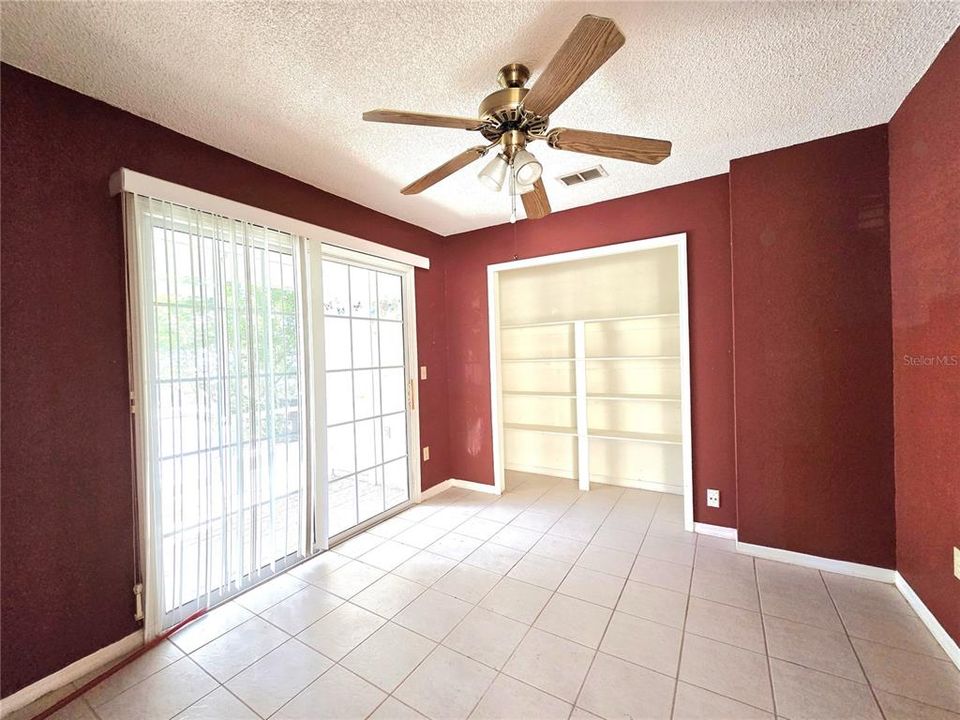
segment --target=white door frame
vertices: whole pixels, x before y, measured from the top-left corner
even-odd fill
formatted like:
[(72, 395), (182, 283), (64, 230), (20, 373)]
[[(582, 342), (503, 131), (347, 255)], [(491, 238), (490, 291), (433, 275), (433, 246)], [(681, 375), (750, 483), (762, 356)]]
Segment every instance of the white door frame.
[(495, 487), (498, 493), (504, 492), (504, 471), (500, 347), (499, 272), (668, 247), (677, 248), (678, 265), (681, 389), (681, 419), (684, 513), (684, 529), (692, 532), (694, 528), (693, 506), (692, 440), (688, 286), (685, 232), (670, 235), (542, 256), (526, 259), (487, 265), (491, 401), (491, 422)]

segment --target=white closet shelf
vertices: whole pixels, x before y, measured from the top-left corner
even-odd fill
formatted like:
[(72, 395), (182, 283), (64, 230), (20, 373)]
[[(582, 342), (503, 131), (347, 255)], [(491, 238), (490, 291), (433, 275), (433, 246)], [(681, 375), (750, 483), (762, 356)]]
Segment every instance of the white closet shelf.
[(588, 393), (586, 397), (590, 400), (632, 401), (649, 401), (678, 402), (682, 399), (679, 395), (642, 394), (626, 394), (598, 393), (594, 394)]
[(503, 358), (502, 363), (519, 363), (542, 362), (573, 362), (575, 358), (563, 357), (556, 358)]
[(510, 391), (504, 390), (503, 393), (506, 396), (531, 397), (550, 398), (560, 398), (573, 399), (577, 396), (573, 393), (540, 391)]
[(588, 430), (588, 437), (592, 439), (622, 440), (655, 443), (660, 444), (680, 445), (682, 441), (681, 435), (677, 434), (646, 433), (608, 430)]
[(536, 425), (516, 423), (504, 423), (504, 429), (520, 430), (544, 433), (553, 434), (576, 436), (577, 432), (576, 428), (546, 425)]
[(576, 322), (592, 323), (613, 322), (648, 319), (667, 318), (679, 318), (679, 313), (659, 313), (653, 314), (596, 318), (579, 318), (571, 320), (556, 320), (537, 322), (524, 323), (502, 324), (500, 329), (515, 329), (570, 325)]
[(680, 360), (680, 355), (658, 355), (656, 356), (642, 355), (636, 356), (587, 356), (584, 360), (591, 361), (628, 361), (651, 360)]

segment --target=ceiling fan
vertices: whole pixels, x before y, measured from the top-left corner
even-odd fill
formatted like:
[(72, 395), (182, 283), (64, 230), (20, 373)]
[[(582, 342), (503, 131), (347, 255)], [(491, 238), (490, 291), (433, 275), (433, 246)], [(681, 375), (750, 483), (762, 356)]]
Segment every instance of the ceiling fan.
[(549, 63), (532, 88), (523, 87), (531, 75), (528, 68), (516, 62), (500, 68), (498, 79), (501, 88), (484, 98), (479, 107), (479, 119), (382, 109), (364, 112), (364, 121), (428, 126), (477, 131), (490, 143), (467, 149), (402, 189), (404, 195), (420, 193), (499, 146), (499, 151), (477, 176), (485, 185), (498, 192), (508, 179), (512, 204), (511, 223), (516, 219), (516, 197), (520, 195), (527, 218), (536, 219), (549, 214), (551, 209), (542, 178), (542, 164), (525, 148), (530, 141), (542, 140), (557, 149), (651, 164), (657, 164), (670, 155), (671, 143), (667, 141), (567, 128), (548, 129), (550, 114), (559, 106), (624, 44), (625, 38), (613, 20), (585, 14)]

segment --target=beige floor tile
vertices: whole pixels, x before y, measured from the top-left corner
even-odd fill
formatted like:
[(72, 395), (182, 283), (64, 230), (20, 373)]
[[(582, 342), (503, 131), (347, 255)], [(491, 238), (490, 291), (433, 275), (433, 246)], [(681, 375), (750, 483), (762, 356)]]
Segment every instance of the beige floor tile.
[(770, 665), (778, 713), (791, 720), (881, 720), (882, 716), (869, 686), (779, 660), (771, 658)]
[(845, 634), (810, 626), (766, 615), (764, 622), (766, 633), (767, 650), (770, 656), (842, 677), (862, 683), (866, 681), (849, 639)]
[[(90, 705), (82, 698), (78, 698), (49, 716), (47, 720), (99, 720)], [(17, 720), (10, 716), (5, 716), (5, 720)], [(33, 715), (29, 715), (28, 717), (33, 717)]]
[(611, 616), (610, 609), (558, 593), (553, 596), (538, 617), (534, 626), (540, 629), (593, 648), (598, 647)]
[(217, 685), (213, 679), (188, 657), (184, 657), (126, 690), (97, 708), (97, 715), (103, 720), (134, 720), (172, 717), (215, 689)]
[(338, 544), (332, 548), (339, 554), (356, 559), (380, 544), (384, 542), (384, 538), (368, 532), (364, 532), (354, 536)]
[(414, 523), (399, 517), (395, 516), (377, 524), (366, 532), (386, 538), (392, 538), (401, 532), (408, 529), (414, 525)]
[(432, 590), (428, 589), (393, 618), (394, 622), (438, 642), (444, 638), (466, 615), (471, 609), (471, 604), (457, 598)]
[(687, 594), (654, 586), (627, 580), (615, 609), (622, 612), (673, 627), (682, 628), (687, 609)]
[(276, 713), (270, 720), (361, 720), (369, 715), (386, 697), (383, 692), (349, 671), (339, 666), (334, 666), (322, 675)]
[(355, 604), (388, 619), (392, 617), (422, 593), (425, 589), (422, 585), (392, 574), (387, 574), (354, 596), (351, 601)]
[(392, 692), (436, 646), (436, 643), (394, 623), (386, 623), (341, 660), (340, 664), (386, 692)]
[(688, 566), (638, 556), (628, 579), (687, 594), (690, 587), (692, 569)]
[(236, 602), (252, 612), (258, 614), (307, 586), (306, 582), (299, 579), (290, 573), (283, 573), (261, 584), (242, 593), (236, 597)]
[(391, 571), (418, 553), (417, 548), (391, 540), (386, 540), (360, 557), (361, 561), (376, 568), (386, 571)]
[(852, 642), (869, 681), (874, 688), (958, 713), (960, 713), (960, 671), (950, 661), (943, 661), (924, 655), (909, 652), (855, 638)]
[(448, 531), (453, 530), (471, 518), (474, 513), (471, 509), (465, 508), (460, 508), (454, 505), (444, 508), (438, 512), (424, 519), (422, 524)]
[(445, 575), (432, 586), (434, 590), (447, 594), (473, 604), (479, 603), (482, 599), (499, 581), (501, 576), (492, 572), (468, 565), (460, 564)]
[(261, 613), (261, 617), (279, 628), (292, 635), (300, 632), (343, 603), (343, 599), (324, 590), (312, 586), (308, 586), (274, 605)]
[(577, 704), (600, 717), (607, 718), (642, 718), (652, 720), (669, 720), (676, 680), (600, 652), (597, 656), (584, 683)]
[(486, 609), (476, 607), (443, 639), (443, 645), (495, 669), (501, 669), (513, 651), (520, 642), (528, 630), (529, 626)]
[(438, 647), (400, 686), (394, 694), (401, 701), (429, 717), (456, 720), (467, 718), (496, 676), (495, 671), (477, 662), (443, 647)]
[(258, 617), (254, 617), (191, 654), (193, 660), (221, 683), (226, 681), (289, 639), (289, 635)]
[(423, 550), (441, 538), (448, 532), (440, 528), (436, 528), (421, 524), (417, 524), (412, 527), (396, 535), (393, 539), (397, 541)]
[(535, 555), (527, 554), (514, 566), (508, 574), (509, 577), (553, 591), (557, 589), (572, 566), (571, 564)]
[(591, 544), (616, 550), (629, 553), (635, 556), (638, 552), (644, 537), (644, 532), (619, 529), (615, 527), (610, 527), (602, 525), (591, 540)]
[(413, 709), (405, 705), (391, 696), (386, 699), (367, 720), (427, 720), (427, 718)]
[(575, 707), (570, 716), (570, 720), (602, 720), (601, 718), (579, 707)]
[(600, 520), (591, 520), (565, 517), (561, 517), (547, 532), (550, 534), (589, 543), (593, 536), (599, 528), (600, 524)]
[(798, 587), (793, 590), (776, 589), (772, 590), (762, 587), (760, 591), (760, 599), (762, 611), (765, 615), (770, 615), (834, 631), (843, 631), (843, 626), (832, 602), (824, 589), (810, 590)]
[(615, 656), (672, 677), (677, 677), (681, 639), (681, 630), (622, 613), (614, 613), (600, 647), (601, 652)]
[(579, 689), (594, 656), (594, 651), (576, 643), (533, 628), (527, 634), (503, 669), (504, 673), (571, 703), (575, 700)]
[(732, 538), (725, 538), (702, 534), (698, 534), (697, 539), (698, 550), (706, 548), (714, 549), (729, 552), (736, 552), (736, 540)]
[(688, 543), (669, 540), (652, 535), (648, 533), (639, 551), (639, 555), (653, 559), (690, 566), (694, 564), (695, 545)]
[(523, 508), (507, 503), (500, 499), (486, 507), (478, 513), (478, 517), (491, 520), (505, 524), (509, 523), (519, 515), (523, 510)]
[(329, 574), (312, 581), (314, 585), (344, 599), (349, 599), (384, 575), (384, 571), (358, 561), (352, 561)]
[(541, 512), (530, 509), (519, 514), (511, 523), (515, 526), (539, 532), (545, 532), (557, 521), (557, 516), (551, 513)]
[(886, 720), (960, 720), (960, 714), (956, 714), (943, 709), (923, 704), (913, 700), (881, 691), (875, 691), (877, 699), (883, 711)]
[(586, 547), (586, 543), (571, 539), (548, 534), (544, 536), (528, 551), (532, 554), (567, 563), (574, 563)]
[(331, 551), (326, 551), (292, 568), (288, 573), (306, 582), (316, 584), (316, 581), (328, 575), (351, 561), (347, 556)]
[(226, 685), (229, 690), (262, 717), (268, 717), (305, 688), (333, 664), (330, 660), (296, 639), (291, 639), (266, 655), (230, 680)]
[(433, 553), (446, 557), (459, 562), (468, 556), (478, 548), (484, 542), (476, 538), (456, 533), (450, 533), (428, 546), (428, 550)]
[(696, 555), (695, 566), (700, 567), (712, 572), (739, 576), (751, 579), (755, 578), (754, 560), (752, 556), (719, 550), (700, 546)]
[(297, 638), (331, 659), (339, 660), (386, 622), (382, 617), (350, 603), (344, 603), (299, 634)]
[[(442, 509), (444, 505), (439, 502), (424, 502), (413, 506), (395, 516), (403, 520), (410, 522), (417, 523)], [(437, 497), (429, 499), (432, 501), (437, 499)]]
[(685, 531), (681, 519), (675, 522), (656, 518), (651, 523), (647, 533), (650, 536), (661, 538), (673, 542), (691, 545), (696, 545), (697, 541), (697, 535), (692, 532)]
[(679, 682), (677, 688), (673, 716), (673, 720), (773, 720), (774, 716), (770, 713), (723, 696), (683, 682)]
[(766, 656), (713, 640), (690, 634), (685, 634), (680, 667), (679, 679), (697, 686), (762, 709), (773, 711), (770, 683)]
[(506, 574), (523, 556), (523, 552), (508, 547), (488, 542), (482, 545), (464, 559), (463, 563), (484, 569), (502, 575)]
[(512, 548), (519, 551), (526, 552), (536, 544), (542, 537), (542, 533), (512, 525), (508, 525), (490, 538), (490, 542)]
[(590, 544), (583, 552), (576, 561), (577, 566), (623, 578), (627, 578), (631, 571), (635, 555), (631, 553)]
[(463, 535), (483, 541), (488, 541), (491, 537), (504, 528), (504, 524), (482, 518), (476, 517), (472, 517), (457, 528), (457, 533)]
[(505, 576), (481, 601), (480, 606), (523, 623), (532, 624), (551, 596), (551, 591)]
[(694, 597), (692, 596), (687, 613), (686, 632), (731, 644), (760, 653), (766, 653), (761, 617), (759, 613)]
[(849, 609), (864, 612), (897, 612), (911, 616), (916, 615), (895, 585), (855, 577), (823, 572), (822, 576), (836, 605), (842, 609)]
[(698, 566), (694, 571), (690, 591), (691, 595), (723, 604), (731, 605), (758, 612), (760, 608), (756, 584), (753, 579), (737, 576), (710, 572)]
[[(183, 657), (183, 652), (169, 641), (165, 641), (138, 658), (89, 690), (84, 696), (89, 703), (95, 708), (107, 702), (125, 690)], [(101, 667), (95, 672), (83, 678), (79, 682), (80, 687), (106, 669)]]
[(571, 710), (571, 705), (510, 677), (501, 674), (494, 681), (476, 708), (470, 716), (471, 720), (567, 720)]
[(625, 582), (623, 578), (579, 567), (573, 567), (559, 586), (558, 591), (563, 594), (610, 608), (615, 608)]
[(949, 658), (919, 618), (902, 613), (864, 612), (842, 607), (840, 613), (847, 633), (852, 637), (856, 637), (914, 652), (928, 655), (944, 661)]
[(393, 570), (393, 574), (429, 587), (457, 564), (454, 560), (425, 551), (420, 552)]
[(235, 602), (231, 601), (213, 609), (175, 633), (170, 639), (183, 653), (190, 653), (253, 617), (253, 613)]
[(174, 720), (261, 720), (259, 716), (227, 690), (221, 686), (195, 703), (179, 714), (175, 716)]

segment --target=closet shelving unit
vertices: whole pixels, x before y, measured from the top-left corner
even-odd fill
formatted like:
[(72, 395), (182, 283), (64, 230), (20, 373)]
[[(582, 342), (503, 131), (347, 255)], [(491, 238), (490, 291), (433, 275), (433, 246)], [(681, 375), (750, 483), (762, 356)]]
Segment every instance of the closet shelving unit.
[(498, 484), (508, 469), (577, 479), (582, 490), (588, 490), (592, 481), (681, 494), (692, 484), (690, 466), (689, 373), (684, 235), (495, 265), (489, 268), (491, 303), (491, 366)]

